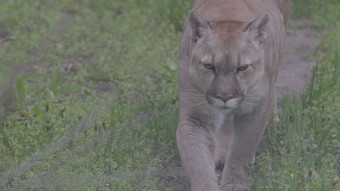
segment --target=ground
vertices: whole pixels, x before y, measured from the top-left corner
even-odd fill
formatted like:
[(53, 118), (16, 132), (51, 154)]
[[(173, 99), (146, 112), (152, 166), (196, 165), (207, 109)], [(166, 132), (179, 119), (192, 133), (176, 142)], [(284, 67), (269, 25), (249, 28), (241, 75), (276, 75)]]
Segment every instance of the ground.
[(285, 54), (280, 65), (279, 74), (277, 84), (278, 92), (277, 90), (278, 97), (288, 93), (292, 95), (297, 95), (306, 88), (310, 80), (312, 74), (312, 70), (315, 63), (315, 60), (310, 56), (316, 51), (316, 47), (318, 43), (315, 32), (313, 30), (302, 25), (303, 21), (299, 20), (290, 20), (287, 34), (286, 38), (285, 49)]

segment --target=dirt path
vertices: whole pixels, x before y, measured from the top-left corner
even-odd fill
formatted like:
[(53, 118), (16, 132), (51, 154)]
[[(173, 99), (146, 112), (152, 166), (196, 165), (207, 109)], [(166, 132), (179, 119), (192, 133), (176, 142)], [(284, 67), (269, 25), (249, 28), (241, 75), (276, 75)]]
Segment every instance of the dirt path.
[[(277, 95), (279, 99), (284, 95), (289, 95), (296, 96), (307, 87), (308, 84), (312, 75), (312, 71), (315, 61), (312, 57), (313, 53), (316, 49), (318, 42), (315, 37), (315, 33), (310, 29), (302, 26), (304, 26), (302, 21), (291, 20), (289, 24), (286, 40), (285, 54), (280, 66), (280, 70), (277, 83)], [(190, 186), (188, 178), (186, 176), (182, 167), (173, 167), (175, 168), (170, 168), (161, 173), (164, 177), (163, 178), (167, 179), (175, 184), (173, 188), (174, 191), (179, 191), (190, 190)]]
[(316, 40), (312, 30), (307, 28), (301, 28), (302, 21), (291, 20), (289, 24), (286, 40), (285, 49), (285, 53), (284, 57), (280, 66), (279, 74), (277, 84), (277, 94), (279, 99), (283, 95), (289, 94), (295, 96), (305, 89), (309, 82), (312, 74), (313, 65), (315, 64), (315, 60), (312, 57), (314, 51), (316, 50), (317, 40)]

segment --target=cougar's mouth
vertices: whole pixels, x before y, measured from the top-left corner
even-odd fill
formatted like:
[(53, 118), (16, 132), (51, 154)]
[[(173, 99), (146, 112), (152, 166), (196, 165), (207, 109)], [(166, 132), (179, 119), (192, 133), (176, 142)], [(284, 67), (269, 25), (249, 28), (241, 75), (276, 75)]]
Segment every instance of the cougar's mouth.
[(223, 113), (229, 113), (234, 110), (238, 108), (241, 105), (243, 98), (239, 97), (237, 98), (233, 98), (225, 102), (219, 99), (218, 99), (211, 97), (209, 98), (207, 95), (207, 99), (206, 99), (208, 103), (219, 110)]

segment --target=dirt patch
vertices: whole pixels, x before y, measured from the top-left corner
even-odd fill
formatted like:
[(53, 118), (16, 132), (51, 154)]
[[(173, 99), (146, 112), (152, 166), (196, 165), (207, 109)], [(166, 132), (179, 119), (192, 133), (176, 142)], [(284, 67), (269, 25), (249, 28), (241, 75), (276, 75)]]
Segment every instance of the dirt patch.
[(313, 58), (313, 53), (315, 52), (318, 42), (315, 37), (315, 33), (312, 29), (300, 27), (303, 23), (302, 21), (290, 20), (289, 26), (286, 38), (285, 47), (285, 54), (280, 65), (280, 66), (277, 84), (277, 91), (278, 99), (284, 95), (291, 95), (296, 96), (307, 87), (308, 84), (312, 75), (312, 72), (315, 61)]

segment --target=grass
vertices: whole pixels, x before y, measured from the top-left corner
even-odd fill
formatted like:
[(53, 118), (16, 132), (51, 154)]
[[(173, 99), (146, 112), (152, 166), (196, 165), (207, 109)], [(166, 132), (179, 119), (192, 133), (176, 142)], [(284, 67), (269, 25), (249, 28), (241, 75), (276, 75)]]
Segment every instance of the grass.
[[(152, 1), (86, 1), (78, 2), (65, 0), (57, 3), (38, 1), (32, 4), (25, 1), (9, 1), (1, 3), (0, 31), (5, 38), (13, 37), (15, 41), (7, 41), (1, 45), (1, 84), (6, 88), (2, 90), (2, 119), (0, 151), (1, 190), (18, 190), (22, 188), (44, 190), (64, 189), (69, 190), (158, 190), (165, 187), (159, 180), (159, 171), (165, 163), (177, 157), (174, 137), (177, 118), (177, 48), (181, 33), (168, 21), (161, 18), (153, 18), (164, 4), (159, 3), (155, 7), (148, 8)], [(174, 18), (182, 21), (186, 13), (183, 9), (182, 19)]]
[[(339, 19), (340, 15), (335, 10), (339, 9), (339, 4), (330, 0), (331, 1), (316, 2), (302, 8), (301, 5), (305, 5), (307, 1), (299, 1), (293, 2), (293, 15), (301, 17), (300, 13), (311, 16), (308, 25), (318, 28), (318, 30), (323, 30), (325, 39), (323, 39), (319, 46), (320, 50), (315, 53), (314, 59), (318, 58), (318, 63), (314, 68), (312, 80), (306, 91), (300, 95), (298, 99), (285, 97), (280, 102), (283, 110), (283, 114), (279, 123), (270, 123), (263, 140), (258, 153), (256, 166), (250, 171), (253, 175), (254, 190), (310, 190), (314, 191), (323, 190), (340, 190), (339, 180), (340, 170), (340, 135), (339, 104), (340, 98), (339, 73), (340, 59), (339, 55), (340, 39), (336, 33), (340, 28), (339, 22), (334, 25), (332, 21)], [(317, 7), (318, 3), (322, 3), (323, 7)], [(330, 11), (334, 11), (334, 14), (325, 14)]]
[[(0, 176), (0, 190), (171, 190), (181, 182), (176, 175), (164, 173), (164, 169), (172, 169), (180, 165), (176, 147), (175, 136), (177, 121), (177, 70), (178, 48), (185, 17), (193, 2), (187, 1), (127, 0), (123, 1), (91, 0), (78, 1), (62, 0), (57, 2), (38, 0), (31, 2), (20, 0), (0, 1)], [(283, 107), (283, 115), (279, 124), (270, 123), (258, 154), (256, 166), (251, 170), (255, 190), (340, 190), (339, 175), (340, 150), (339, 90), (340, 53), (338, 52), (340, 45), (338, 15), (339, 5), (333, 0), (322, 1), (323, 7), (316, 7), (321, 2), (316, 1), (305, 7), (304, 0), (294, 2), (294, 16), (299, 12), (309, 15), (311, 25), (324, 31), (324, 39), (320, 45), (320, 50), (316, 55), (320, 62), (315, 69), (312, 83), (299, 100), (286, 97), (279, 102)]]

